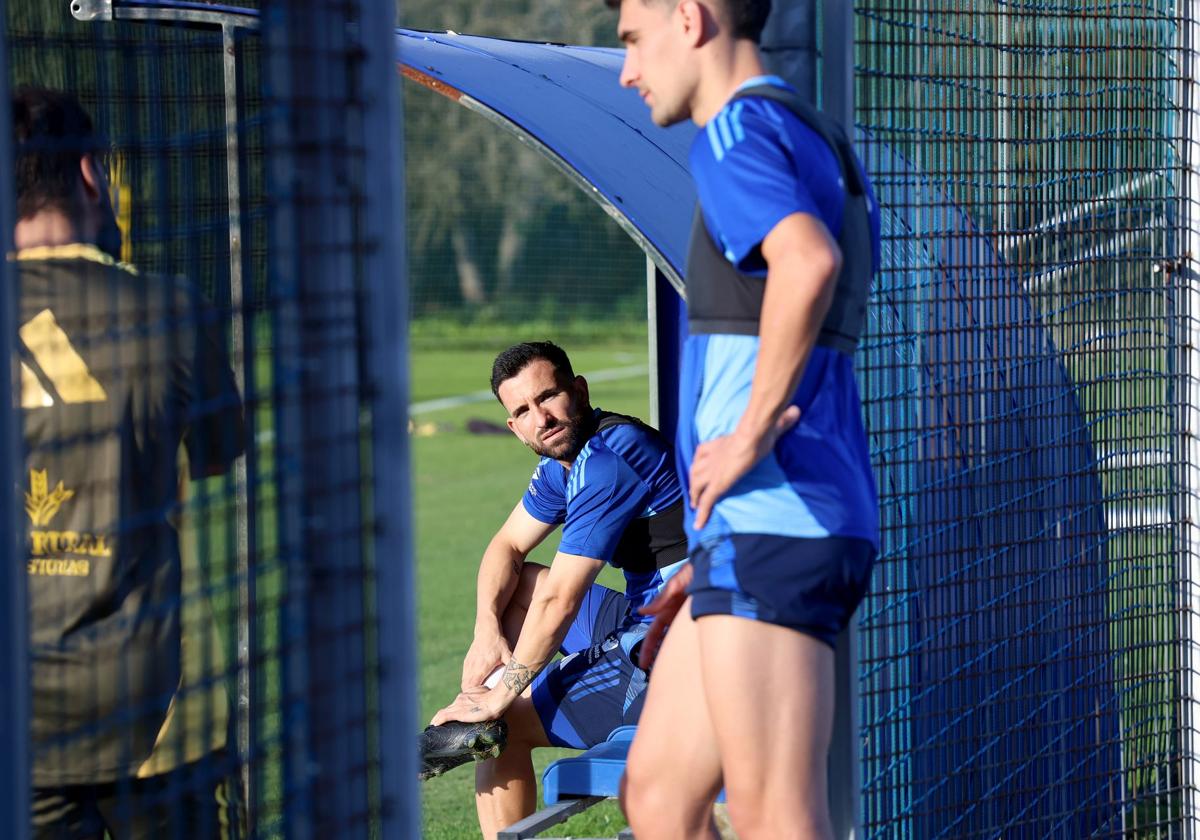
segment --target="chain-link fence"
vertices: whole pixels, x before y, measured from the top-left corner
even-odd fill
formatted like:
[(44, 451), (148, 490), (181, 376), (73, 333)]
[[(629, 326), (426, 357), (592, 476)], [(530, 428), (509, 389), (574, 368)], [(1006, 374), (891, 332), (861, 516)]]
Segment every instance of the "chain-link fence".
[[(855, 6), (856, 124), (884, 212), (885, 256), (860, 365), (883, 506), (884, 552), (859, 619), (864, 832), (871, 837), (1188, 837), (1194, 800), (1193, 675), (1197, 434), (1194, 317), (1195, 24), (1189, 4), (870, 2)], [(28, 537), (31, 609), (52, 605), (32, 627), (34, 661), (56, 662), (151, 629), (164, 653), (135, 673), (113, 654), (114, 683), (138, 700), (99, 720), (64, 693), (34, 709), (52, 721), (49, 737), (34, 734), (35, 799), (68, 784), (35, 769), (50, 754), (63, 770), (100, 734), (122, 731), (112, 808), (192, 819), (179, 803), (210, 800), (254, 834), (356, 833), (386, 818), (389, 690), (416, 665), (381, 669), (379, 649), (403, 611), (378, 609), (392, 566), (375, 563), (371, 534), (402, 526), (404, 491), (378, 468), (409, 440), (395, 402), (378, 396), (382, 323), (372, 265), (383, 237), (402, 242), (394, 214), (372, 214), (371, 177), (383, 165), (351, 48), (358, 29), (319, 24), (357, 14), (355, 2), (231, 9), (210, 3), (128, 4), (90, 0), (59, 4), (23, 0), (6, 5), (11, 79), (71, 91), (94, 117), (125, 259), (144, 280), (182, 276), (196, 290), (178, 321), (203, 324), (226, 359), (244, 417), (243, 457), (223, 459), (221, 475), (176, 480), (173, 450), (158, 483), (185, 486), (185, 497), (161, 491), (132, 517), (178, 533), (178, 558), (166, 553), (167, 595), (112, 609), (144, 583), (132, 561), (112, 562), (105, 602), (71, 619), (50, 594), (102, 568), (128, 519), (65, 525), (88, 497), (124, 499), (120, 474), (104, 472), (87, 435), (27, 437), (18, 514)], [(501, 472), (466, 399), (449, 427), (431, 405), (485, 388), (481, 360), (511, 338), (544, 337), (616, 349), (595, 362), (621, 372), (644, 362), (645, 274), (643, 254), (534, 152), (453, 103), (412, 86), (405, 132), (411, 202), (412, 321), (417, 399), (431, 412), (420, 494), (446, 539), (429, 543), (431, 582), (449, 554), (475, 551), (454, 519), (467, 491), (499, 496), (477, 465)], [(103, 392), (119, 365), (88, 361), (116, 345), (122, 330), (45, 306), (19, 317), (25, 415), (103, 403), (62, 359), (79, 358)], [(439, 629), (423, 651), (442, 666), (455, 656), (456, 596), (428, 586)], [(139, 447), (117, 418), (92, 430), (111, 445)], [(219, 393), (173, 425), (221, 411)], [(334, 69), (316, 80), (295, 69), (321, 60)], [(98, 670), (83, 679), (92, 695), (107, 683)], [(176, 316), (140, 316), (145, 331)]]
[[(407, 437), (378, 434), (404, 423), (406, 297), (395, 268), (403, 243), (391, 3), (313, 2), (234, 8), (202, 3), (81, 1), (7, 3), (7, 60), (18, 100), (18, 172), (17, 277), (24, 446), (22, 532), (26, 535), (33, 698), (33, 813), (36, 830), (147, 836), (289, 836), (415, 829), (411, 754), (380, 749), (413, 729), (407, 543), (406, 473)], [(38, 155), (74, 158), (59, 179), (82, 177), (82, 193), (24, 204), (25, 186), (41, 177), (26, 165)], [(95, 131), (78, 133), (57, 90), (79, 101)]]
[(885, 211), (886, 264), (877, 289), (863, 374), (883, 497), (884, 552), (862, 617), (863, 784), (869, 837), (1177, 836), (1185, 806), (1181, 591), (1187, 543), (1183, 477), (1187, 294), (1179, 273), (1185, 254), (1183, 75), (1190, 6), (1170, 3), (867, 3), (856, 7), (856, 122)]

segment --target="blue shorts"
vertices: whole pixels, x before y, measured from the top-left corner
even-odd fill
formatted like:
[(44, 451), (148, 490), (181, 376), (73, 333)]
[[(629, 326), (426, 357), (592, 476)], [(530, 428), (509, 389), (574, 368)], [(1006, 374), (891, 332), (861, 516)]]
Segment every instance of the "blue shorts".
[(634, 662), (638, 647), (648, 628), (630, 613), (629, 603), (622, 593), (595, 583), (590, 589), (560, 649), (565, 656), (549, 665), (535, 680), (532, 686), (533, 703), (550, 742), (556, 746), (584, 749), (605, 741), (609, 733), (618, 726), (636, 724), (644, 702), (648, 676)]
[(787, 627), (817, 638), (832, 647), (867, 591), (876, 551), (868, 540), (846, 537), (801, 538), (759, 534), (729, 534), (703, 542), (692, 551), (694, 574), (690, 589), (693, 619), (708, 615), (735, 615)]

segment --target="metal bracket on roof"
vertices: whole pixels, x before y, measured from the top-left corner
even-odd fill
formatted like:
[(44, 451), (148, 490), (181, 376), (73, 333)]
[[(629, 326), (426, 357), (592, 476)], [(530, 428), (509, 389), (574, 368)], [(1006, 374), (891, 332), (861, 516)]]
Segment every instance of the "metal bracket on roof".
[(258, 13), (252, 10), (208, 4), (194, 0), (164, 0), (127, 5), (118, 0), (69, 0), (72, 16), (81, 21), (99, 21), (130, 20), (172, 22), (186, 25), (206, 27), (257, 29), (259, 25)]
[(113, 20), (112, 0), (70, 0), (70, 9), (74, 18), (82, 21)]

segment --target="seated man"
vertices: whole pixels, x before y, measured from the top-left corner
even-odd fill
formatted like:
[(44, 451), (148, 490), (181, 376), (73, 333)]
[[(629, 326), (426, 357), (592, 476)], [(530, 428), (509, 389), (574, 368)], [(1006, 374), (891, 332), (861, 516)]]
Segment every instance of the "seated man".
[[(478, 818), (485, 838), (533, 812), (537, 800), (531, 749), (544, 746), (586, 748), (602, 742), (614, 727), (637, 722), (648, 677), (637, 665), (637, 651), (649, 622), (636, 611), (651, 600), (685, 559), (686, 541), (682, 523), (683, 503), (670, 444), (654, 430), (636, 419), (591, 408), (586, 380), (574, 374), (564, 350), (548, 342), (516, 344), (496, 357), (491, 388), (509, 413), (508, 426), (518, 438), (541, 457), (526, 492), (484, 552), (478, 576), (475, 638), (463, 663), (462, 694), (433, 718), (433, 724), (503, 720), (507, 725), (507, 749), (497, 758), (477, 764), (476, 781)], [(528, 554), (561, 524), (561, 542), (550, 567), (525, 562)], [(623, 594), (593, 583), (605, 562), (624, 570), (627, 591)], [(429, 767), (431, 736), (439, 730), (426, 730), (426, 774), (434, 774), (448, 765)], [(503, 665), (503, 678), (489, 688), (484, 681)], [(547, 668), (559, 649), (567, 656)]]

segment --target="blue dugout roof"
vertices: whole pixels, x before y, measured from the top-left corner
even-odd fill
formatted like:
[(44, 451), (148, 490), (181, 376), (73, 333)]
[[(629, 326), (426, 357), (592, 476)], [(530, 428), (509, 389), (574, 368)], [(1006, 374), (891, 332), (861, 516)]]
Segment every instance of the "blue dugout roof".
[(695, 194), (687, 166), (688, 149), (697, 128), (689, 122), (664, 130), (651, 123), (648, 110), (635, 91), (621, 88), (616, 82), (624, 55), (622, 50), (503, 40), (465, 35), (397, 30), (397, 58), (404, 76), (502, 124), (548, 155), (578, 186), (598, 201), (644, 249), (678, 290), (683, 290), (682, 277)]

